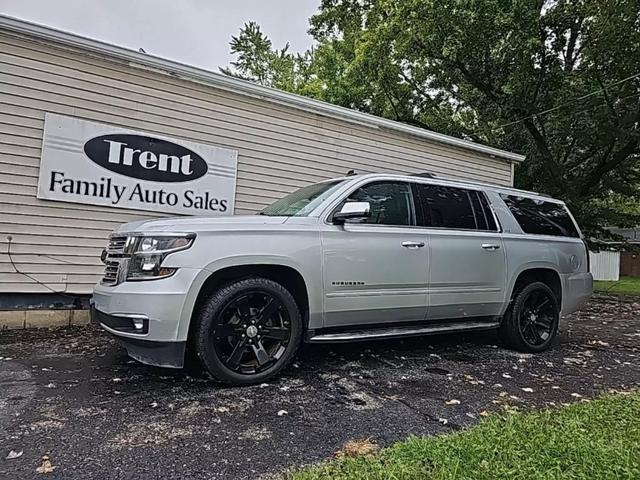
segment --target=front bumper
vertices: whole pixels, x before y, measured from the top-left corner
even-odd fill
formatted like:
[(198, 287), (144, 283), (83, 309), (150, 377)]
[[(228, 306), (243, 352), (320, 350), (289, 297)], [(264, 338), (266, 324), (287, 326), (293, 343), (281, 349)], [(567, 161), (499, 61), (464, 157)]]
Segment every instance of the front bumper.
[[(183, 368), (186, 342), (166, 341), (155, 341), (132, 337), (132, 328), (134, 318), (123, 315), (111, 315), (97, 309), (92, 300), (90, 311), (92, 323), (98, 325), (113, 336), (126, 349), (129, 356), (142, 363), (155, 366), (173, 368)], [(144, 334), (136, 334), (137, 337), (143, 337)]]
[(126, 282), (113, 286), (99, 284), (94, 287), (93, 300), (96, 309), (108, 315), (120, 317), (139, 317), (145, 319), (148, 323), (147, 331), (142, 335), (138, 332), (130, 332), (119, 330), (115, 334), (124, 337), (160, 342), (167, 342), (186, 341), (187, 337), (188, 327), (199, 282), (198, 278), (202, 273), (202, 269), (180, 268), (175, 275), (168, 278), (150, 281)]
[(112, 335), (126, 348), (129, 355), (140, 362), (156, 366), (180, 368), (183, 364), (190, 319), (199, 288), (208, 272), (201, 269), (189, 268), (179, 268), (174, 276), (153, 281), (125, 282), (114, 286), (98, 284), (94, 287), (91, 310), (92, 320), (102, 328)]

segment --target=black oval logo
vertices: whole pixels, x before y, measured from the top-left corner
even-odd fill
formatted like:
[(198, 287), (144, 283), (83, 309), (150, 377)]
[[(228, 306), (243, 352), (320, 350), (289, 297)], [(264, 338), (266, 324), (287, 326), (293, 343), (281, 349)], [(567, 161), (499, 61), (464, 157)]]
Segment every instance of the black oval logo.
[(137, 179), (159, 182), (184, 182), (198, 179), (207, 173), (208, 166), (205, 160), (197, 154), (183, 146), (161, 139), (146, 136), (130, 134), (112, 134), (95, 137), (87, 141), (84, 146), (84, 152), (93, 162), (113, 172)]

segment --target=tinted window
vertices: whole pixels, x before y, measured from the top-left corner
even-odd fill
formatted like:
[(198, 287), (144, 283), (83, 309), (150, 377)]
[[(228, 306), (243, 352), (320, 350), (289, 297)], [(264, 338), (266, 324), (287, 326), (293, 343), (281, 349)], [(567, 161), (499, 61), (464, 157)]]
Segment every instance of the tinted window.
[(419, 198), (423, 213), (423, 217), (422, 224), (426, 226), (445, 228), (474, 230), (478, 228), (476, 217), (471, 198), (468, 191), (463, 189), (439, 185), (417, 184)]
[(511, 212), (514, 216), (525, 233), (558, 236), (579, 237), (577, 229), (564, 205), (540, 200), (503, 194), (501, 196)]
[(480, 202), (479, 193), (480, 192), (472, 191), (469, 194), (473, 207), (475, 214), (476, 225), (478, 230), (487, 230), (488, 228), (487, 218), (485, 213)]
[(485, 194), (481, 192), (475, 192), (480, 202), (482, 209), (483, 215), (486, 221), (487, 225), (487, 230), (492, 231), (499, 231), (498, 226)]
[(392, 225), (397, 225), (401, 226), (412, 225), (412, 196), (409, 184), (402, 182), (375, 182), (362, 187), (358, 189), (347, 198), (346, 202), (369, 202), (370, 205), (371, 217), (356, 221), (362, 223)]

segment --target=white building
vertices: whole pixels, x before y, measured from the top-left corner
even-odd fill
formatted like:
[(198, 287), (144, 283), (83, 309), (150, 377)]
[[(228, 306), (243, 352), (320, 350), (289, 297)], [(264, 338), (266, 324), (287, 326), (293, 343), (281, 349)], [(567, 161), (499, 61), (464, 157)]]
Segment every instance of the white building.
[[(208, 71), (0, 15), (0, 310), (15, 310), (30, 308), (70, 308), (68, 294), (88, 295), (103, 270), (99, 257), (107, 236), (118, 224), (142, 218), (190, 213), (220, 215), (253, 213), (300, 186), (344, 174), (348, 171), (409, 173), (428, 172), (443, 176), (512, 186), (514, 164), (523, 161), (522, 156), (261, 86)], [(175, 192), (176, 198), (148, 201), (135, 190)], [(167, 154), (158, 154), (159, 144), (170, 146)], [(138, 170), (133, 176), (124, 174), (133, 163)], [(113, 185), (126, 189), (119, 200)]]

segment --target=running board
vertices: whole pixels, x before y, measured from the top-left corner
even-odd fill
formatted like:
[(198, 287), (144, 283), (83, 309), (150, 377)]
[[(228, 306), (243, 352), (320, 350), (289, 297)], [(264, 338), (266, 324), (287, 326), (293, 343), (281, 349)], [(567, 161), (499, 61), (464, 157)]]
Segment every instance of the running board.
[(307, 342), (312, 343), (331, 343), (361, 341), (383, 339), (390, 339), (403, 337), (429, 335), (434, 334), (460, 332), (495, 329), (499, 327), (500, 323), (496, 321), (461, 321), (457, 322), (440, 323), (429, 325), (423, 325), (419, 327), (394, 327), (356, 330), (316, 335), (308, 339)]

